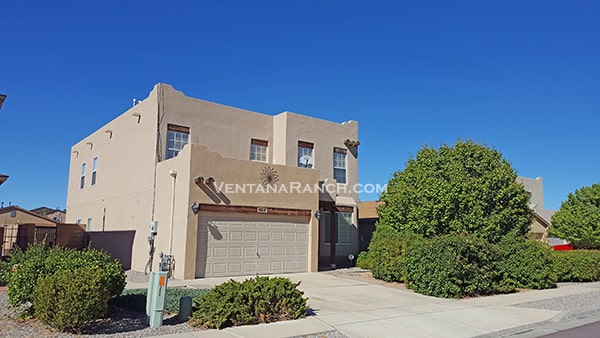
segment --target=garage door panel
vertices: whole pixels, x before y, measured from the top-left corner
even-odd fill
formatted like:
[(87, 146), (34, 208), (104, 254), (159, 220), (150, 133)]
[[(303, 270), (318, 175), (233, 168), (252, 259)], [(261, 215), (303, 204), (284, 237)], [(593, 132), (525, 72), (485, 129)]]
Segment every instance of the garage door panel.
[(229, 257), (233, 258), (237, 258), (242, 257), (242, 248), (240, 247), (230, 247), (229, 250)]
[(278, 232), (276, 231), (271, 233), (272, 241), (276, 241), (279, 242), (283, 241), (283, 232)]
[(246, 242), (251, 241), (256, 241), (257, 239), (257, 233), (254, 231), (247, 231), (244, 233), (244, 237)]
[(270, 233), (265, 231), (260, 231), (258, 235), (258, 240), (261, 241), (270, 241)]
[(286, 216), (257, 215), (204, 213), (200, 215), (199, 220), (196, 274), (199, 277), (244, 275), (295, 272), (305, 272), (307, 267), (308, 225), (308, 220)]
[(243, 274), (251, 274), (255, 273), (257, 269), (256, 262), (245, 262), (247, 263), (242, 263), (244, 268), (243, 272), (245, 273)]
[[(230, 241), (242, 241), (243, 239), (243, 232), (241, 231), (230, 231), (228, 234), (230, 235), (228, 236)], [(225, 240), (227, 240), (226, 238)]]

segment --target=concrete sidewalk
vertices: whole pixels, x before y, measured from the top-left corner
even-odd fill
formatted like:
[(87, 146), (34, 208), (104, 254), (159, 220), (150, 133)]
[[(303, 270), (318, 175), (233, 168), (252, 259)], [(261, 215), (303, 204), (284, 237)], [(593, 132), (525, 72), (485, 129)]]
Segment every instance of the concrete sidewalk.
[[(458, 300), (436, 298), (417, 294), (397, 284), (393, 285), (367, 278), (357, 269), (324, 272), (281, 275), (296, 282), (301, 281), (300, 288), (309, 299), (307, 303), (315, 314), (302, 320), (229, 328), (221, 330), (209, 330), (163, 336), (172, 338), (181, 337), (286, 337), (308, 335), (336, 330), (350, 337), (483, 337), (509, 336), (524, 330), (529, 331), (529, 337), (533, 337), (534, 328), (544, 324), (556, 322), (577, 311), (583, 316), (600, 313), (600, 303), (579, 310), (573, 309), (525, 307), (538, 301), (553, 299), (559, 300), (571, 297), (585, 298), (587, 294), (598, 296), (600, 289), (600, 282), (560, 284), (557, 289), (526, 291), (520, 293)], [(197, 288), (208, 288), (226, 281), (231, 278), (212, 278), (193, 280), (169, 280), (169, 287), (182, 286)], [(143, 285), (128, 285), (129, 288), (147, 287)], [(233, 278), (242, 281), (249, 277)]]

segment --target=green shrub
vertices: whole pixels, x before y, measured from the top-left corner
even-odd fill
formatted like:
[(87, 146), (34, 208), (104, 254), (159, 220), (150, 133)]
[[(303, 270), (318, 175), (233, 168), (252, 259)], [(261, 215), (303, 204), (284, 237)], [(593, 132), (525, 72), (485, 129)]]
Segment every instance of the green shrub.
[(206, 328), (222, 328), (232, 326), (255, 324), (263, 322), (271, 322), (284, 320), (297, 319), (305, 316), (307, 308), (306, 303), (307, 298), (303, 298), (303, 292), (297, 288), (300, 283), (294, 283), (286, 278), (277, 277), (273, 278), (265, 277), (257, 277), (253, 279), (248, 279), (241, 283), (231, 280), (217, 286), (204, 295), (195, 299), (196, 307), (192, 317), (192, 324)]
[(495, 293), (512, 291), (511, 286), (502, 284), (502, 274), (497, 268), (495, 262), (499, 257), (496, 248), (485, 240), (473, 235), (446, 235), (418, 242), (418, 244), (409, 247), (405, 254), (404, 261), (406, 265), (406, 286), (420, 293), (437, 297), (456, 298), (467, 296), (487, 295)]
[(110, 297), (115, 297), (121, 294), (124, 289), (126, 282), (126, 276), (121, 264), (118, 260), (112, 259), (110, 255), (106, 251), (89, 248), (79, 250), (55, 246), (50, 251), (45, 263), (45, 270), (51, 272), (69, 269), (73, 269), (87, 267), (93, 267), (101, 269), (104, 275), (104, 279), (108, 286), (109, 294)]
[(47, 250), (42, 243), (30, 245), (24, 252), (17, 250), (12, 250), (10, 263), (17, 266), (16, 272), (11, 274), (8, 281), (10, 305), (17, 306), (31, 301), (31, 295), (39, 277), (51, 275), (58, 271), (71, 270), (87, 267), (96, 268), (103, 272), (103, 281), (108, 285), (109, 297), (120, 295), (125, 285), (125, 274), (119, 261), (111, 259), (108, 253), (89, 248), (79, 250), (55, 246)]
[(35, 317), (46, 323), (52, 327), (61, 331), (79, 331), (88, 323), (96, 319), (103, 317), (106, 312), (109, 295), (109, 291), (105, 282), (105, 274), (98, 268), (90, 267), (73, 270), (62, 270), (45, 277), (40, 277), (34, 289), (32, 296), (35, 312)]
[(583, 282), (600, 281), (600, 250), (573, 250), (571, 251), (554, 251), (555, 264), (555, 268), (557, 272), (559, 282)]
[(390, 282), (394, 281), (403, 282), (405, 272), (402, 258), (408, 246), (423, 239), (420, 236), (407, 233), (401, 233), (391, 228), (384, 225), (378, 225), (370, 243), (369, 248), (369, 256), (371, 264), (371, 272), (375, 278)]
[(16, 247), (11, 250), (10, 264), (16, 268), (11, 273), (8, 280), (8, 291), (9, 301), (12, 306), (18, 306), (31, 301), (31, 295), (36, 284), (39, 276), (49, 274), (43, 269), (48, 252), (43, 243), (37, 243), (29, 246), (27, 250), (23, 251)]
[(554, 269), (554, 256), (551, 247), (541, 242), (533, 240), (527, 240), (522, 237), (519, 238), (515, 237), (511, 238), (507, 237), (497, 245), (501, 253), (501, 258), (498, 265), (508, 282), (519, 288), (542, 289), (546, 289), (551, 287), (557, 282), (557, 275)]
[(356, 266), (361, 268), (364, 269), (369, 269), (369, 271), (372, 267), (372, 263), (371, 258), (368, 251), (361, 251), (358, 255), (357, 257)]

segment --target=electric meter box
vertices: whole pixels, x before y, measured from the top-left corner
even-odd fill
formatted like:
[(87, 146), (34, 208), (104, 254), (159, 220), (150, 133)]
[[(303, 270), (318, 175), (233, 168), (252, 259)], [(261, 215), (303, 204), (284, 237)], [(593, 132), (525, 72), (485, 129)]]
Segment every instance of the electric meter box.
[(157, 234), (158, 232), (158, 221), (152, 221), (150, 224), (150, 232), (153, 234)]

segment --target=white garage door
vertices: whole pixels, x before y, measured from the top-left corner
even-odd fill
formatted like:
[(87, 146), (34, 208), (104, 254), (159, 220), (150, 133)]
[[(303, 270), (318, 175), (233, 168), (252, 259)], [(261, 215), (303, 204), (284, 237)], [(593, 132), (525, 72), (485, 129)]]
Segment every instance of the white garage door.
[(198, 242), (196, 262), (196, 277), (210, 277), (282, 273), (307, 272), (308, 228), (308, 219), (288, 216), (254, 215), (231, 213), (204, 213), (199, 216)]

